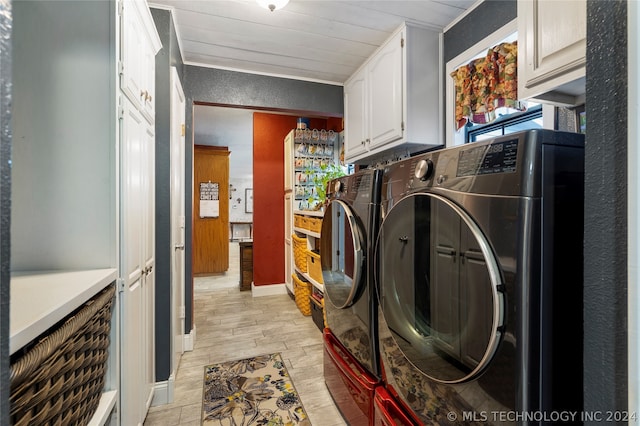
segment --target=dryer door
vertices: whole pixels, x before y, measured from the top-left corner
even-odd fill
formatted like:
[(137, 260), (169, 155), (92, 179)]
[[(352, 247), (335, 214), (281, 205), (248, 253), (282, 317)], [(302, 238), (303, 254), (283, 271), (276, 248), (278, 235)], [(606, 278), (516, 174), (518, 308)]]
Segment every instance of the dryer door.
[(433, 380), (446, 383), (459, 383), (472, 379), (481, 373), (491, 360), (500, 340), (504, 306), (501, 276), (490, 245), (477, 225), (460, 207), (445, 198), (435, 194), (417, 194), (403, 198), (389, 211), (382, 225), (376, 249), (379, 261), (378, 290), (383, 317), (396, 345), (411, 364)]
[(363, 270), (365, 241), (362, 230), (363, 226), (347, 204), (339, 200), (334, 200), (328, 206), (324, 215), (321, 233), (321, 261), (325, 292), (329, 297), (329, 301), (338, 309), (346, 308), (352, 305), (360, 294), (364, 285), (364, 277)]

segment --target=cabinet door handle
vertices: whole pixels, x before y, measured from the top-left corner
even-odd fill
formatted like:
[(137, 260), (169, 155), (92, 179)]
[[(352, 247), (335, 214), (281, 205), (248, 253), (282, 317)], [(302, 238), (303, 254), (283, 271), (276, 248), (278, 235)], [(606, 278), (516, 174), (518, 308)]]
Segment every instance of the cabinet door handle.
[(184, 248), (184, 244), (177, 244), (179, 245), (175, 245), (175, 250), (184, 250), (185, 246)]

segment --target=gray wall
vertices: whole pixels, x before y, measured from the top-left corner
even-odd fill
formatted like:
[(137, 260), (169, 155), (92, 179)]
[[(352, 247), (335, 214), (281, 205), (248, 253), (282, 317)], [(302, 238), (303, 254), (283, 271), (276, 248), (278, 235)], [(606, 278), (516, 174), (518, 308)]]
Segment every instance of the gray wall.
[(0, 387), (0, 425), (9, 424), (9, 387), (5, 385), (9, 382), (9, 317), (10, 283), (9, 271), (10, 267), (10, 198), (11, 180), (10, 167), (11, 145), (12, 140), (10, 124), (11, 114), (11, 70), (12, 64), (11, 60), (12, 44), (11, 33), (12, 21), (11, 0), (0, 0), (0, 383), (4, 384)]
[(155, 171), (156, 183), (156, 279), (155, 304), (156, 382), (168, 380), (171, 373), (172, 337), (171, 269), (172, 259), (171, 237), (170, 168), (170, 127), (171, 123), (170, 84), (170, 73), (172, 65), (176, 67), (179, 77), (183, 81), (183, 66), (172, 16), (169, 11), (151, 8), (151, 12), (163, 46), (156, 56), (156, 167)]
[(487, 0), (474, 9), (474, 10), (445, 32), (443, 38), (444, 51), (443, 55), (445, 64), (449, 61), (474, 45), (517, 17), (517, 4), (516, 0)]
[(627, 27), (627, 1), (587, 1), (587, 95), (586, 100), (587, 124), (585, 166), (587, 172), (585, 178), (585, 260), (584, 317), (585, 321), (584, 368), (585, 411), (627, 410), (627, 375), (627, 195)]
[[(325, 116), (343, 116), (343, 87), (339, 86), (244, 73), (186, 65), (183, 83), (185, 88), (186, 106), (186, 147), (185, 151), (186, 163), (186, 188), (192, 188), (193, 138), (193, 102), (247, 107), (275, 111), (298, 111), (304, 116), (320, 115)], [(189, 332), (193, 327), (192, 311), (193, 289), (190, 279), (192, 272), (191, 262), (185, 264), (187, 282), (185, 295), (186, 307), (185, 329)], [(186, 194), (186, 218), (192, 217), (192, 193), (188, 190)], [(186, 220), (185, 241), (192, 241), (191, 220)], [(185, 245), (185, 259), (191, 259), (192, 255), (191, 245)]]

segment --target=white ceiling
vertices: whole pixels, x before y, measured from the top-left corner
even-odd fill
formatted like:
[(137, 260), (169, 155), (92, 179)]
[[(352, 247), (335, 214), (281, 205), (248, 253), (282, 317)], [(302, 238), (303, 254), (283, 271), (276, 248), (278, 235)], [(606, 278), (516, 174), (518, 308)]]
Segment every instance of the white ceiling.
[(184, 63), (190, 64), (339, 84), (343, 83), (365, 60), (379, 46), (405, 21), (440, 30), (455, 20), (474, 4), (477, 0), (459, 0), (367, 1), (291, 0), (285, 8), (274, 12), (262, 8), (253, 0), (151, 0), (150, 6), (172, 9)]

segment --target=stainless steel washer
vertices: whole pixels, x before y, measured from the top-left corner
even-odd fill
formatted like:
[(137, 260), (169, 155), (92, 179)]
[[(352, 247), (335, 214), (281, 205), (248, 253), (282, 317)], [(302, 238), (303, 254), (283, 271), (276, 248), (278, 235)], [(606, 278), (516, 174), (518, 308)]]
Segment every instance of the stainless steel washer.
[(383, 380), (389, 393), (397, 398), (415, 422), (424, 424), (499, 423), (542, 424), (561, 411), (581, 412), (582, 404), (582, 315), (584, 139), (583, 135), (535, 130), (425, 154), (385, 167), (382, 194), (383, 220), (375, 249), (379, 268), (376, 282), (379, 296), (379, 337)]
[(380, 384), (377, 330), (377, 304), (373, 282), (374, 270), (373, 247), (380, 223), (380, 194), (382, 169), (366, 169), (330, 182), (328, 192), (329, 203), (325, 211), (321, 234), (321, 260), (324, 285), (325, 307), (327, 327), (324, 332), (324, 371), (325, 381), (336, 404), (350, 425), (368, 425), (373, 414), (374, 389)]

